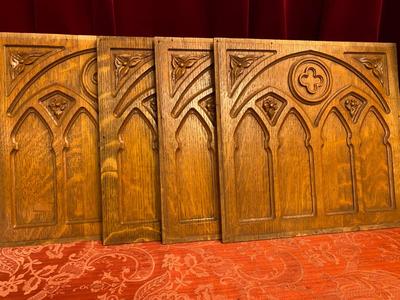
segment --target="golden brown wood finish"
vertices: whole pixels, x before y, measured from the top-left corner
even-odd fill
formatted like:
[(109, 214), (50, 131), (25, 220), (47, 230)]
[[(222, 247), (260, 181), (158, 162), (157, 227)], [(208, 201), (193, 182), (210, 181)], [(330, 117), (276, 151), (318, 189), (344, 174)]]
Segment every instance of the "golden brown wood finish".
[(236, 241), (311, 233), (363, 229), (398, 225), (400, 220), (400, 209), (396, 203), (395, 191), (399, 191), (399, 133), (398, 114), (399, 96), (397, 82), (395, 46), (391, 44), (348, 43), (290, 41), (215, 39), (215, 50), (217, 81), (217, 109), (222, 208), (224, 241)]
[(101, 138), (101, 165), (103, 209), (103, 238), (104, 244), (109, 244), (144, 241), (160, 240), (160, 209), (157, 126), (156, 119), (156, 100), (153, 45), (153, 39), (147, 38), (105, 38), (99, 38), (98, 47), (99, 87), (100, 130)]
[(157, 38), (155, 43), (157, 78), (158, 109), (160, 140), (160, 154), (162, 217), (162, 234), (164, 243), (199, 240), (215, 239), (219, 237), (220, 228), (219, 221), (219, 190), (217, 168), (218, 168), (215, 126), (215, 109), (212, 46), (212, 40), (206, 39), (187, 39)]
[(12, 34), (2, 33), (0, 37), (1, 42), (0, 55), (1, 59), (0, 88), (1, 101), (0, 108), (0, 244), (5, 245), (27, 244), (65, 239), (99, 238), (101, 213), (98, 148), (96, 60), (96, 37), (25, 34)]

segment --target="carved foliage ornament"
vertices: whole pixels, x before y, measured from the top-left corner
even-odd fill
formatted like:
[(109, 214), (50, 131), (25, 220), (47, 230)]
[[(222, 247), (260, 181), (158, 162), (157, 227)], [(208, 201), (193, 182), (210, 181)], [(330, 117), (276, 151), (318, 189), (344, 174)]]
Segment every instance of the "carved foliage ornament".
[(121, 54), (119, 55), (115, 55), (114, 58), (115, 73), (116, 79), (116, 85), (127, 75), (130, 69), (138, 65), (143, 59), (147, 58), (151, 55), (149, 54), (139, 54), (135, 55), (125, 54)]
[(270, 120), (272, 120), (275, 114), (279, 107), (279, 104), (277, 100), (272, 97), (267, 97), (267, 98), (263, 100), (262, 105), (263, 110), (265, 111)]
[(205, 111), (212, 123), (214, 123), (216, 118), (216, 106), (214, 96), (210, 96), (205, 99), (199, 102), (200, 107)]
[(39, 100), (41, 104), (52, 118), (57, 125), (59, 125), (65, 114), (70, 110), (73, 105), (75, 101), (73, 98), (67, 95), (60, 91), (55, 91), (45, 96)]
[(256, 105), (263, 111), (271, 125), (275, 125), (282, 111), (286, 104), (286, 102), (284, 99), (273, 93), (270, 93), (256, 101)]
[(250, 67), (253, 63), (261, 57), (262, 56), (246, 55), (247, 56), (241, 55), (230, 55), (230, 76), (231, 86), (233, 86), (238, 78), (242, 75), (245, 70), (246, 69)]
[(378, 79), (382, 86), (384, 85), (384, 64), (382, 58), (378, 57), (356, 57), (357, 60), (364, 65), (367, 69), (372, 71), (373, 75)]
[(14, 52), (10, 53), (10, 61), (9, 61), (11, 68), (11, 76), (12, 80), (13, 80), (24, 71), (27, 65), (31, 65), (36, 62), (39, 58), (49, 53), (51, 51), (41, 52), (35, 52), (31, 53), (21, 52), (17, 51), (19, 52)]
[(196, 55), (198, 56), (190, 55), (172, 55), (172, 59), (171, 64), (172, 68), (171, 77), (173, 82), (175, 83), (184, 76), (187, 70), (191, 68), (201, 59), (207, 56), (208, 55)]
[(366, 105), (367, 101), (361, 97), (351, 94), (344, 97), (341, 101), (341, 102), (343, 106), (348, 112), (350, 116), (354, 123), (357, 121), (358, 117), (363, 109)]

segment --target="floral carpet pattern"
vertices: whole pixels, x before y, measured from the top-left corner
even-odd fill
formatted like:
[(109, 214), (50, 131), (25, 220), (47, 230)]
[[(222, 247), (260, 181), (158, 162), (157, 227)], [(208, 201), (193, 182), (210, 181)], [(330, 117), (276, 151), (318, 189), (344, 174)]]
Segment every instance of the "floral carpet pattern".
[(156, 242), (114, 246), (102, 246), (100, 242), (81, 242), (24, 247), (0, 248), (0, 299), (80, 299), (120, 300), (125, 299), (181, 300), (264, 299), (400, 299), (400, 228), (393, 229), (313, 236), (228, 244), (223, 244), (219, 241), (164, 245)]

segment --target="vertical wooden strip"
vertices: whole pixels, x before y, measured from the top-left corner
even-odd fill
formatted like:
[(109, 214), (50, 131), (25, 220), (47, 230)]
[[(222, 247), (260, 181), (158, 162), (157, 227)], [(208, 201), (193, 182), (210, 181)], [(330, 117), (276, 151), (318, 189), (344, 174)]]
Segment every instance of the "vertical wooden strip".
[(157, 240), (161, 239), (160, 230), (160, 204), (158, 154), (158, 138), (156, 118), (156, 104), (153, 44), (153, 40), (149, 38), (99, 38), (98, 45), (99, 102), (100, 119), (102, 192), (103, 208), (103, 244), (111, 244)]
[(219, 237), (220, 228), (219, 195), (219, 189), (217, 167), (217, 155), (215, 119), (215, 106), (212, 49), (212, 41), (205, 39), (181, 39), (157, 38), (155, 45), (156, 57), (158, 108), (160, 140), (161, 198), (162, 203), (163, 239), (164, 243), (214, 239)]

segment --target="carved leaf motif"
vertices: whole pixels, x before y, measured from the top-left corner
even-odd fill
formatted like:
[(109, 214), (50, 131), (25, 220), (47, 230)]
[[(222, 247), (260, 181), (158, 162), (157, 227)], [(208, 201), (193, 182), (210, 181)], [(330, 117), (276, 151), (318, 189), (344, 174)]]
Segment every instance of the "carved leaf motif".
[(341, 102), (344, 107), (348, 112), (350, 116), (354, 123), (356, 122), (358, 117), (365, 106), (366, 104), (366, 100), (364, 99), (359, 98), (352, 95), (347, 95)]
[(188, 69), (192, 68), (198, 61), (206, 56), (207, 55), (198, 56), (194, 56), (190, 55), (186, 56), (180, 55), (172, 55), (172, 72), (171, 76), (173, 81), (176, 82), (183, 77), (187, 70)]
[(40, 100), (41, 105), (45, 106), (44, 107), (55, 122), (58, 126), (59, 124), (65, 114), (69, 111), (72, 106), (74, 102), (74, 99), (60, 91), (56, 91), (44, 97)]
[(279, 102), (275, 99), (271, 97), (268, 97), (263, 101), (262, 106), (263, 110), (265, 111), (270, 120), (272, 120), (275, 114), (279, 107)]
[(128, 74), (130, 68), (132, 68), (138, 65), (141, 61), (149, 56), (149, 55), (140, 54), (138, 55), (120, 54), (122, 55), (115, 55), (114, 63), (116, 70), (115, 69), (116, 79), (116, 85), (124, 77)]
[(20, 74), (24, 71), (26, 66), (29, 65), (33, 64), (37, 59), (45, 55), (50, 52), (36, 53), (31, 53), (31, 54), (23, 52), (14, 52), (10, 54), (11, 76), (13, 80)]
[(230, 71), (231, 85), (232, 87), (240, 75), (241, 76), (246, 68), (250, 67), (253, 63), (261, 57), (262, 56), (257, 56), (249, 55), (245, 56), (241, 55), (230, 55), (230, 66), (231, 70)]
[(377, 57), (370, 58), (366, 57), (361, 57), (356, 59), (363, 64), (367, 69), (372, 71), (373, 75), (377, 78), (382, 85), (384, 85), (384, 81), (383, 79), (384, 75), (383, 65), (383, 61), (381, 58)]
[(200, 101), (199, 104), (207, 114), (209, 117), (212, 123), (214, 123), (216, 116), (216, 107), (214, 97), (209, 97), (204, 100)]

